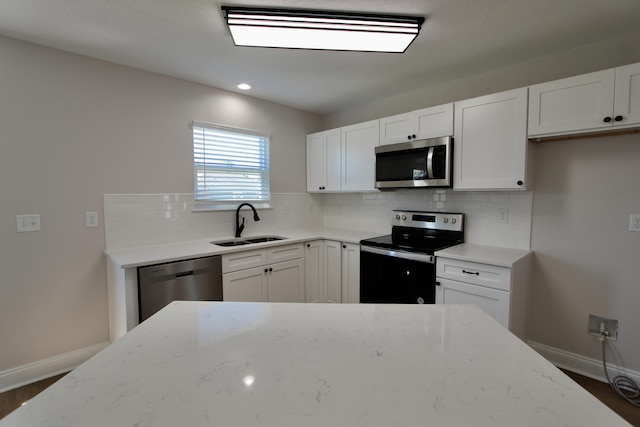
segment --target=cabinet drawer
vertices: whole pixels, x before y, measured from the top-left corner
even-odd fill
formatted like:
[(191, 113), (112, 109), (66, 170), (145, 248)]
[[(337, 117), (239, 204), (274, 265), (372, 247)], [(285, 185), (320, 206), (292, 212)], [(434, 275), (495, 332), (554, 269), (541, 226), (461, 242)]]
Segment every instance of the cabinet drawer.
[(261, 266), (267, 264), (267, 249), (262, 249), (260, 250), (255, 250), (245, 251), (222, 255), (222, 272), (226, 273)]
[(298, 243), (300, 244), (295, 244), (278, 246), (267, 249), (267, 263), (281, 262), (304, 257), (303, 243)]
[(436, 275), (439, 277), (448, 278), (466, 283), (473, 284), (506, 291), (510, 291), (511, 269), (493, 265), (462, 261), (458, 260), (438, 257), (436, 261)]

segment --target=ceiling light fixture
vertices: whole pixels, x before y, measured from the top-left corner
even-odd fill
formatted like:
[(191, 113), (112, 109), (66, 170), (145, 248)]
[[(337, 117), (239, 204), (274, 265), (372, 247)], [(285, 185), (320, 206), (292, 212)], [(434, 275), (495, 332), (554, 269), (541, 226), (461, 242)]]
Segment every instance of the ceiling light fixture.
[(424, 21), (423, 17), (349, 13), (305, 10), (257, 8), (222, 6), (226, 21), (236, 46), (241, 46), (323, 50), (376, 52), (386, 52), (403, 53), (417, 36)]
[(237, 88), (241, 90), (250, 90), (252, 86), (246, 83), (241, 83), (237, 85)]

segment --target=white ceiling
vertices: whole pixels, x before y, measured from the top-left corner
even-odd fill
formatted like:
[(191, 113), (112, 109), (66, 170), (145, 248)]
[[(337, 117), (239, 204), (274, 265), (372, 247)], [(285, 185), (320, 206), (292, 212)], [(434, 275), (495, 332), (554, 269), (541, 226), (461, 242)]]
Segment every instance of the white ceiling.
[[(249, 95), (321, 114), (330, 113), (350, 105), (478, 73), (600, 41), (639, 32), (640, 0), (437, 0), (292, 0), (116, 0), (1, 0), (0, 5), (0, 34), (59, 49), (234, 91), (239, 82), (249, 82), (253, 87)], [(224, 23), (220, 8), (221, 4), (232, 5), (286, 7), (415, 15), (427, 17), (419, 36), (404, 54), (329, 52), (235, 47)]]

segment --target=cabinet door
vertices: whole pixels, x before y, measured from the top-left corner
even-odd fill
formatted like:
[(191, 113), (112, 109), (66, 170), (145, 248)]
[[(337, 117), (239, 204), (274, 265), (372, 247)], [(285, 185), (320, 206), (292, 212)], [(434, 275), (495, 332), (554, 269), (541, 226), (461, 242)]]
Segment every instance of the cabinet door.
[(640, 62), (622, 67), (616, 68), (615, 81), (615, 89), (614, 120), (613, 122), (615, 127), (637, 126), (640, 122)]
[(334, 129), (307, 135), (307, 192), (339, 191), (341, 182), (340, 178), (341, 158), (341, 133), (340, 129)]
[(324, 274), (325, 283), (324, 290), (324, 297), (323, 302), (336, 303), (340, 303), (342, 300), (342, 277), (341, 273), (342, 269), (341, 264), (342, 260), (341, 249), (341, 242), (329, 240), (324, 240), (324, 259), (325, 263)]
[(342, 157), (341, 162), (341, 191), (375, 191), (375, 148), (379, 143), (379, 120), (371, 121), (341, 128)]
[(454, 163), (454, 190), (502, 190), (525, 189), (527, 134), (527, 88), (522, 88), (459, 102), (455, 104)]
[(453, 103), (418, 110), (407, 113), (391, 116), (380, 119), (380, 145), (384, 145), (405, 142), (413, 140), (426, 139), (452, 135), (454, 130), (453, 127), (454, 120)]
[(308, 303), (315, 303), (323, 301), (324, 297), (324, 257), (323, 240), (316, 240), (305, 243), (305, 301)]
[(325, 180), (325, 145), (323, 139), (323, 132), (307, 135), (306, 146), (307, 183), (307, 192), (315, 192), (322, 191), (326, 185)]
[(454, 131), (454, 103), (447, 104), (418, 110), (414, 112), (417, 129), (416, 130), (417, 139), (426, 139), (453, 135)]
[[(532, 137), (580, 133), (612, 127), (611, 120), (614, 98), (615, 69), (601, 71), (535, 85), (529, 88), (529, 114), (528, 135)], [(605, 121), (608, 116), (609, 120)]]
[(411, 112), (387, 117), (380, 119), (380, 145), (385, 145), (410, 141), (417, 138), (417, 116)]
[(264, 266), (255, 268), (244, 270), (223, 274), (223, 301), (258, 302), (266, 301), (266, 275), (264, 271)]
[(267, 299), (268, 302), (304, 302), (305, 298), (304, 281), (305, 277), (304, 272), (304, 260), (301, 258), (296, 260), (288, 261), (267, 266), (268, 270)]
[(479, 307), (505, 327), (509, 329), (509, 303), (510, 293), (505, 291), (496, 290), (442, 278), (436, 278), (440, 285), (436, 287), (436, 304), (471, 304)]
[(342, 251), (342, 303), (360, 303), (360, 246), (356, 244), (343, 244)]

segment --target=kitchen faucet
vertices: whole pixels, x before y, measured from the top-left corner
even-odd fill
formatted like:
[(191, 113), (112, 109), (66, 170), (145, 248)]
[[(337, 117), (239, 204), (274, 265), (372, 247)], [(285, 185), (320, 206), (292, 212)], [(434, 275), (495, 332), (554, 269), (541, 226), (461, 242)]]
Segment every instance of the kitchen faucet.
[(239, 215), (240, 209), (244, 206), (248, 206), (252, 209), (254, 216), (253, 218), (255, 222), (260, 220), (256, 210), (252, 204), (248, 203), (241, 203), (236, 210), (236, 222), (235, 237), (237, 238), (241, 237), (241, 234), (244, 228), (244, 224), (245, 220), (244, 216), (242, 219), (242, 224), (240, 224), (239, 219)]

